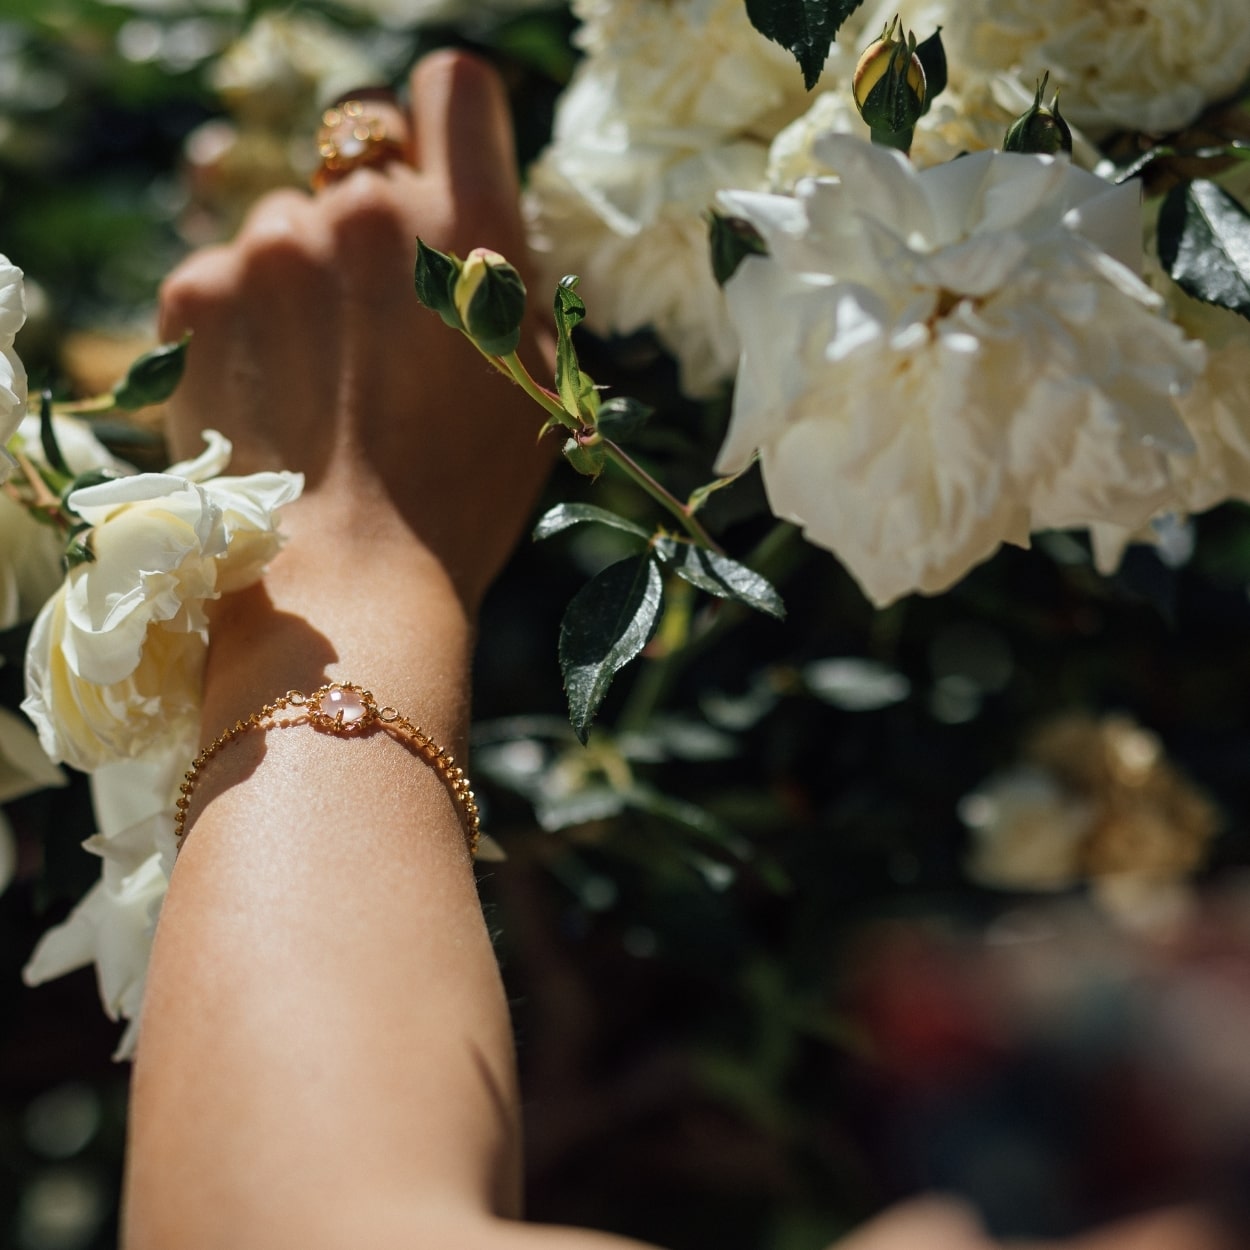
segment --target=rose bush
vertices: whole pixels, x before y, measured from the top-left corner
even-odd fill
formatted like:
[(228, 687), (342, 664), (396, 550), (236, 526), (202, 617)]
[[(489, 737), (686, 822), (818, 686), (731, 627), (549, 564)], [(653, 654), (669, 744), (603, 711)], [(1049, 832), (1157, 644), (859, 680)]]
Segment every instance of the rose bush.
[(723, 209), (756, 225), (772, 254), (747, 257), (726, 289), (742, 349), (730, 427), (717, 461), (720, 472), (737, 473), (758, 452), (773, 512), (801, 524), (810, 540), (837, 553), (877, 605), (913, 590), (940, 592), (1005, 542), (1027, 545), (1030, 531), (1108, 521), (1137, 528), (1163, 507), (1173, 488), (1167, 453), (1191, 453), (1194, 445), (1177, 410), (1177, 396), (1200, 375), (1205, 352), (1162, 315), (1162, 301), (1138, 277), (1141, 231), (1137, 188), (1111, 185), (1061, 159), (983, 152), (919, 172), (897, 153), (834, 134), (819, 141), (820, 155), (841, 177), (806, 181), (793, 198), (751, 193), (722, 193)]

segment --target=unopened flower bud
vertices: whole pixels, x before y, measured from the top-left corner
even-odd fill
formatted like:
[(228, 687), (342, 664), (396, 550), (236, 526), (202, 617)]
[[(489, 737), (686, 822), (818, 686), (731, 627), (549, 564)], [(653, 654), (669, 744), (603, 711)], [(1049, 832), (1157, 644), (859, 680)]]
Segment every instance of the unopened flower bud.
[(491, 355), (507, 355), (516, 349), (525, 310), (525, 286), (517, 270), (501, 254), (485, 248), (474, 248), (464, 260), (453, 289), (453, 303), (465, 330), (475, 341), (481, 350)]
[(911, 31), (903, 38), (897, 15), (877, 39), (861, 53), (853, 75), (852, 89), (859, 110), (871, 129), (873, 141), (904, 149), (909, 147), (914, 126), (925, 110), (927, 91), (925, 72), (921, 60), (916, 54), (916, 39)]
[(1042, 98), (1049, 76), (1045, 73), (1037, 88), (1035, 99), (1030, 108), (1012, 123), (1003, 139), (1003, 150), (1010, 152), (1037, 153), (1052, 155), (1061, 152), (1071, 154), (1073, 143), (1070, 127), (1060, 114), (1056, 95), (1048, 109), (1042, 103)]

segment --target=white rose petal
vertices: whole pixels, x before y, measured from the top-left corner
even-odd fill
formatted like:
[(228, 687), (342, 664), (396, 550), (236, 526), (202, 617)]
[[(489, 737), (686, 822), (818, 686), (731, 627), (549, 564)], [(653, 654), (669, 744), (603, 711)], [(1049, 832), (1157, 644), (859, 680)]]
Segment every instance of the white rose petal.
[(1141, 238), (1137, 196), (1053, 158), (984, 152), (919, 172), (898, 154), (842, 135), (819, 140), (822, 154), (844, 177), (802, 182), (795, 198), (725, 193), (724, 209), (752, 221), (765, 237), (771, 255), (747, 257), (726, 290), (743, 350), (730, 428), (718, 460), (719, 472), (737, 472), (758, 452), (773, 512), (801, 524), (810, 540), (835, 551), (878, 605), (913, 590), (939, 592), (1005, 542), (1026, 544), (1030, 530), (1106, 522), (1138, 528), (1166, 503), (1173, 488), (1167, 453), (1192, 454), (1193, 444), (1176, 409), (1176, 397), (1200, 373), (1204, 352), (1161, 315), (1161, 302), (1134, 273)]

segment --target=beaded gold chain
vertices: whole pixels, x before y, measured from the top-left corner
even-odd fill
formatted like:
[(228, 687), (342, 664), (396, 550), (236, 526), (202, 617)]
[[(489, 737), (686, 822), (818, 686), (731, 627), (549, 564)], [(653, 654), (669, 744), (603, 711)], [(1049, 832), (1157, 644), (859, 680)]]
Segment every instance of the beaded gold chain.
[[(410, 747), (441, 776), (464, 815), (470, 857), (476, 857), (480, 835), (480, 814), (467, 776), (450, 755), (415, 724), (391, 706), (378, 706), (373, 693), (353, 683), (333, 682), (307, 695), (297, 690), (290, 691), (227, 728), (200, 751), (184, 775), (176, 805), (174, 828), (177, 845), (181, 847), (191, 798), (207, 763), (230, 743), (245, 733), (308, 724), (318, 731), (344, 737), (359, 737), (379, 728)], [(295, 716), (283, 717), (277, 714), (292, 708), (299, 710)]]

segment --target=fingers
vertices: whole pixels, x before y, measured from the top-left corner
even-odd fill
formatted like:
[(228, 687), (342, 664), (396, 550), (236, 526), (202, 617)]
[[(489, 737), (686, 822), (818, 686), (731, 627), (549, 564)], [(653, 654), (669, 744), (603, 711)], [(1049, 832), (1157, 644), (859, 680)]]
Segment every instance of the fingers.
[(497, 73), (486, 62), (462, 52), (446, 51), (427, 56), (415, 67), (410, 82), (418, 162), (423, 171), (446, 188), (457, 211), (476, 216), (488, 215), (490, 208), (515, 205), (518, 194), (518, 182), (509, 108), (504, 87)]

